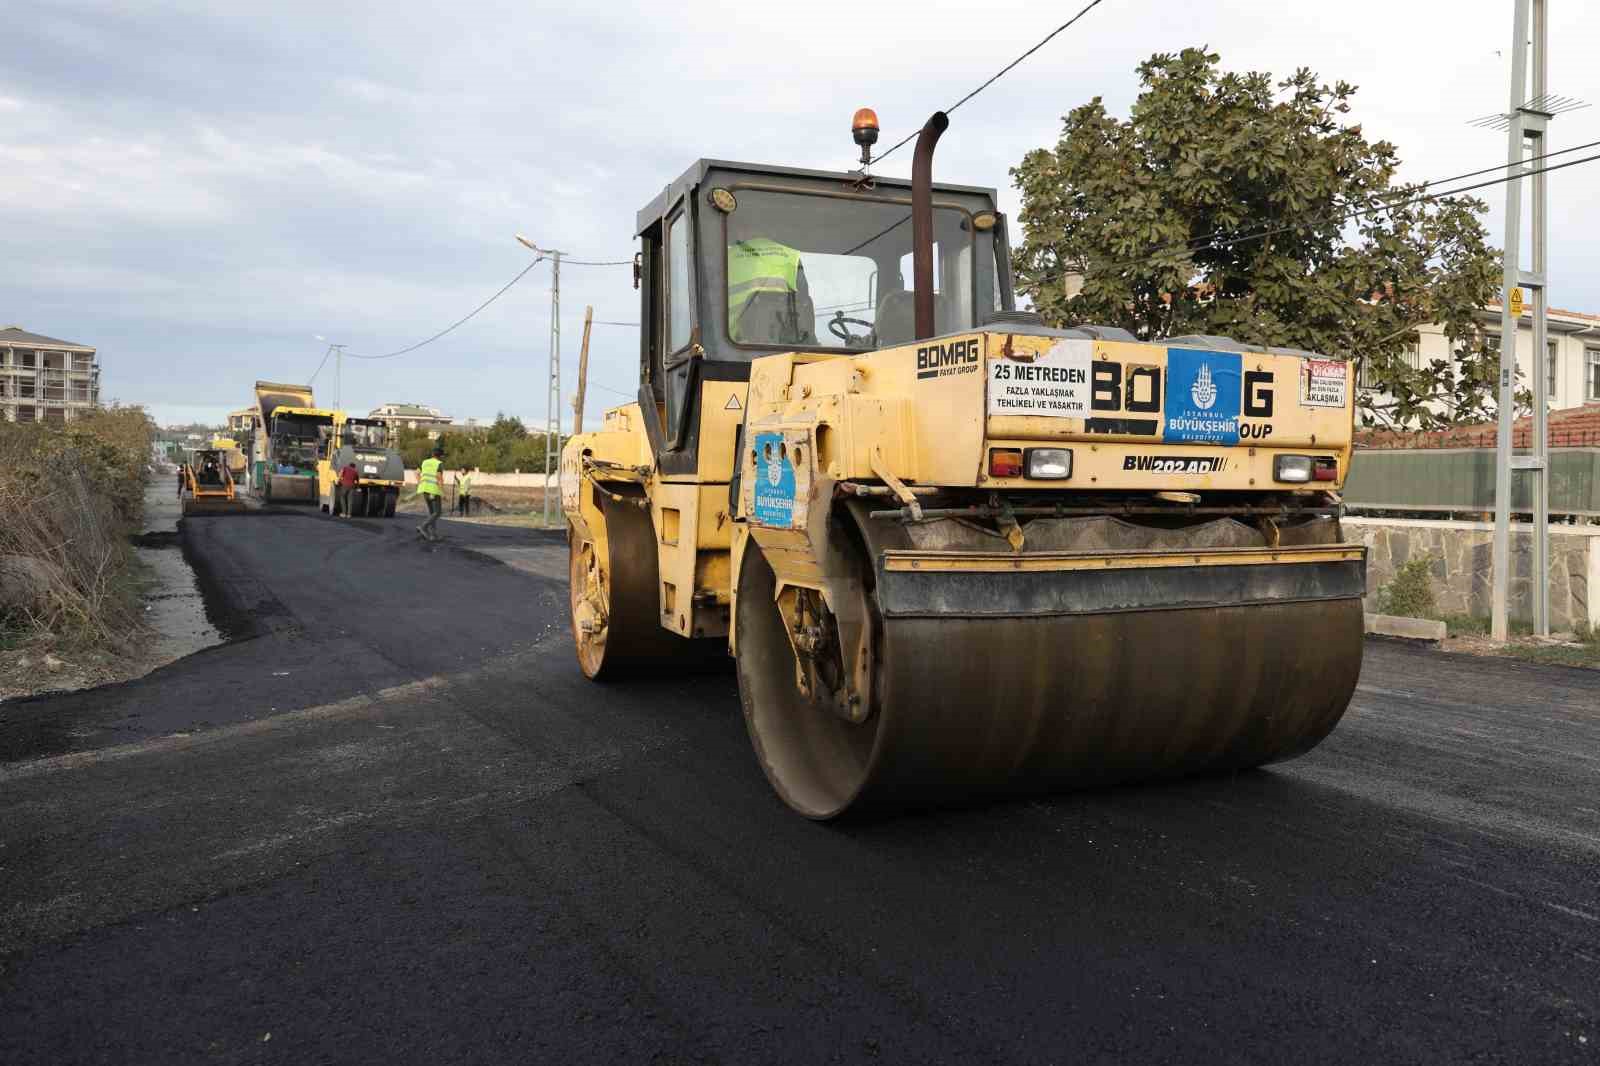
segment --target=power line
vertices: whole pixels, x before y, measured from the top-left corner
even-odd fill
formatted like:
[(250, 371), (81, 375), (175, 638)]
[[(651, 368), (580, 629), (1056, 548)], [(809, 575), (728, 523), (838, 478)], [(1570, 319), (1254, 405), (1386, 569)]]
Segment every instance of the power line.
[(641, 323), (624, 321), (594, 319), (594, 324), (639, 328)]
[[(1012, 70), (1082, 18), (1091, 10), (1099, 5), (1104, 0), (1091, 0), (1083, 8), (976, 88), (944, 110), (947, 115), (952, 113)], [(877, 156), (873, 162), (879, 162), (903, 146), (917, 136), (917, 132), (913, 132)]]
[[(465, 316), (425, 340), (393, 352), (376, 355), (364, 355), (346, 352), (345, 355), (351, 358), (366, 360), (379, 360), (392, 358), (407, 354), (439, 339), (463, 325), (496, 301), (548, 256), (541, 254), (494, 294)], [(600, 261), (577, 259), (562, 255), (562, 264), (592, 266), (632, 266), (633, 260)]]
[[(1425, 190), (1440, 185), (1445, 185), (1476, 176), (1525, 165), (1545, 159), (1599, 146), (1600, 139), (1557, 151), (1526, 158), (1518, 162), (1506, 162), (1444, 178), (1423, 182), (1419, 187)], [(1338, 211), (1361, 203), (1365, 209), (1379, 210), (1403, 206), (1417, 201), (1406, 201), (1399, 204), (1379, 205), (1375, 203), (1382, 193), (1375, 193), (1359, 200), (1347, 200), (1336, 206)], [(1199, 251), (1214, 247), (1226, 247), (1231, 245), (1214, 246), (1211, 242), (1219, 233), (1191, 239), (1184, 244), (1194, 246), (1192, 250)], [(1316, 224), (1321, 221), (1343, 221), (1359, 216), (1363, 211), (1339, 217), (1330, 215), (1313, 219), (1309, 224)], [(1464, 188), (1437, 193), (1436, 197), (1445, 197), (1471, 190)], [(1234, 243), (1253, 238), (1249, 230)], [(1275, 232), (1281, 232), (1292, 227), (1279, 227)], [(1272, 235), (1267, 230), (1261, 230), (1259, 235)], [(1168, 246), (1155, 252), (1170, 250), (1174, 246)], [(1480, 188), (1495, 182), (1469, 187)]]
[(329, 358), (333, 353), (335, 346), (330, 344), (323, 358), (309, 380), (307, 385), (312, 384), (325, 366)]
[(424, 340), (399, 350), (381, 355), (360, 355), (352, 353), (344, 353), (352, 358), (367, 360), (377, 360), (393, 358), (416, 350), (441, 338), (467, 322), (489, 306), (516, 284), (543, 260), (542, 256), (535, 259), (516, 275), (499, 290), (469, 313), (449, 326)]
[[(1364, 207), (1347, 213), (1316, 216), (1297, 222), (1280, 225), (1223, 239), (1227, 234), (1220, 232), (1183, 242), (1153, 247), (1141, 256), (1107, 264), (1101, 269), (1115, 271), (1149, 262), (1156, 256), (1169, 251), (1197, 252), (1223, 249), (1302, 228), (1330, 223), (1341, 223), (1367, 215), (1396, 210), (1420, 203), (1431, 202), (1547, 172), (1600, 160), (1600, 153), (1588, 156), (1435, 193), (1429, 193), (1392, 203)], [(1038, 288), (1080, 271), (1070, 270), (1051, 275), (1046, 275), (1029, 284)], [(1526, 161), (1486, 169), (1434, 183), (1443, 184), (1465, 177), (1515, 166), (1524, 166)]]

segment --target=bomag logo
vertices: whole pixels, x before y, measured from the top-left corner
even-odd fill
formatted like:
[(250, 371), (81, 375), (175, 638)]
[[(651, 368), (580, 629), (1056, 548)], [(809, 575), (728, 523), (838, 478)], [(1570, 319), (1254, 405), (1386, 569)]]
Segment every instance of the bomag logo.
[(919, 347), (916, 352), (917, 379), (922, 379), (957, 375), (977, 372), (980, 359), (980, 339), (976, 337), (944, 344), (936, 344)]

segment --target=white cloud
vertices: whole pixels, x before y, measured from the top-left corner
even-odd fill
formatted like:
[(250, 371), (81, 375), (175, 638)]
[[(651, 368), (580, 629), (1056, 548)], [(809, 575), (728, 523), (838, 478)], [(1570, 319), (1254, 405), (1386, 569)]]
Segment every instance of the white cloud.
[[(700, 155), (838, 168), (853, 164), (847, 119), (862, 104), (877, 107), (891, 142), (974, 86), (1063, 18), (1063, 10), (1022, 0), (993, 0), (978, 10), (821, 0), (801, 7), (740, 3), (570, 5), (510, 0), (457, 4), (446, 18), (419, 0), (376, 5), (184, 1), (153, 8), (107, 0), (11, 4), (0, 62), (0, 219), (9, 251), (0, 264), (0, 312), (44, 332), (95, 342), (123, 399), (238, 407), (255, 377), (306, 377), (323, 352), (312, 334), (336, 335), (355, 351), (390, 351), (436, 331), (493, 292), (527, 261), (512, 232), (602, 258), (631, 254), (634, 211)], [(1412, 181), (1479, 168), (1503, 159), (1504, 139), (1465, 122), (1504, 107), (1509, 6), (1501, 0), (1462, 0), (1442, 19), (1438, 6), (1355, 0), (1335, 8), (1270, 0), (1110, 0), (955, 115), (936, 167), (946, 180), (1000, 186), (1007, 211), (1018, 207), (1006, 173), (1027, 149), (1055, 141), (1061, 114), (1097, 94), (1122, 115), (1138, 92), (1133, 68), (1152, 53), (1209, 43), (1229, 67), (1287, 74), (1300, 65), (1361, 85), (1355, 112), (1369, 135), (1396, 141)], [(402, 396), (485, 418), (500, 408), (540, 419), (549, 286), (543, 267), (473, 322), (412, 358), (344, 366), (345, 401), (356, 407)], [(1558, 304), (1600, 311), (1600, 255), (1589, 248), (1600, 210), (1585, 193), (1594, 180), (1575, 168), (1552, 178), (1553, 297)], [(572, 359), (586, 303), (604, 318), (638, 318), (627, 270), (564, 270), (563, 329)], [(1583, 45), (1592, 35), (1580, 5), (1554, 5), (1552, 89), (1600, 101)], [(597, 328), (591, 368), (598, 382), (630, 393), (637, 371), (637, 333)], [(1600, 138), (1600, 108), (1556, 120), (1553, 146)], [(908, 173), (904, 149), (883, 169)]]

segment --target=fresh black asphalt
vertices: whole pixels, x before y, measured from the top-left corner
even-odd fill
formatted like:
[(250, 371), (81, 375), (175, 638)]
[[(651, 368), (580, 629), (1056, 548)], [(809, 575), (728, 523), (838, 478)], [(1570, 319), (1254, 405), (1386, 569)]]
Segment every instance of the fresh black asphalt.
[(186, 550), (201, 569), (214, 622), (235, 640), (113, 689), (0, 704), (0, 1062), (574, 1063), (1595, 1062), (1600, 1048), (1600, 674), (1370, 643), (1357, 699), (1338, 731), (1308, 757), (1263, 771), (831, 826), (806, 823), (776, 801), (752, 757), (729, 673), (600, 686), (580, 678), (565, 623), (565, 546), (556, 535), (445, 522), (448, 544), (425, 547), (407, 522), (263, 514), (185, 521)]

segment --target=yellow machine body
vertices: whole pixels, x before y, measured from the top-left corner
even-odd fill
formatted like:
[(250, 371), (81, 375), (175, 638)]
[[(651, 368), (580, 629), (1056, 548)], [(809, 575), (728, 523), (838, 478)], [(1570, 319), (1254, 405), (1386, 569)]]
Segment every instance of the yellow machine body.
[[(780, 351), (750, 355), (747, 376), (705, 372), (685, 398), (651, 384), (672, 361), (647, 364), (640, 402), (606, 411), (600, 429), (572, 437), (561, 454), (562, 507), (570, 527), (572, 625), (581, 666), (591, 677), (673, 671), (713, 650), (734, 655), (751, 742), (775, 790), (798, 812), (819, 819), (868, 808), (938, 805), (999, 793), (1035, 792), (1265, 764), (1309, 751), (1338, 723), (1360, 674), (1365, 549), (1342, 539), (1338, 493), (1350, 465), (1354, 388), (1347, 362), (1288, 350), (1253, 350), (1218, 337), (1143, 344), (1113, 330), (1056, 330), (1001, 322), (862, 352)], [(673, 403), (688, 414), (676, 433), (694, 445), (691, 463), (670, 454)]]
[(230, 464), (230, 453), (237, 454), (237, 449), (215, 447), (194, 450), (182, 468), (184, 486), (181, 509), (184, 516), (215, 514), (231, 514), (244, 512), (245, 504), (237, 497), (236, 486)]
[(317, 504), (319, 499), (319, 465), (324, 461), (336, 412), (330, 409), (284, 404), (274, 408), (266, 421), (267, 449), (266, 467), (261, 480), (267, 501)]
[(331, 512), (337, 501), (334, 489), (341, 471), (347, 462), (356, 464), (358, 481), (349, 501), (350, 514), (357, 517), (393, 517), (404, 485), (404, 464), (399, 452), (391, 444), (389, 427), (378, 420), (354, 417), (342, 410), (333, 411), (332, 427), (320, 446), (317, 467), (317, 485), (321, 508)]

